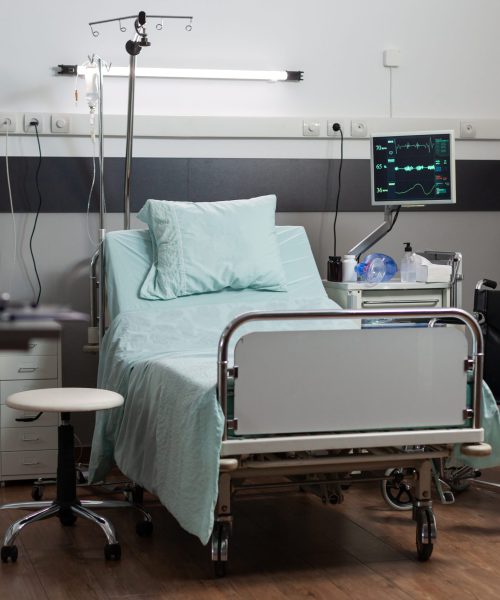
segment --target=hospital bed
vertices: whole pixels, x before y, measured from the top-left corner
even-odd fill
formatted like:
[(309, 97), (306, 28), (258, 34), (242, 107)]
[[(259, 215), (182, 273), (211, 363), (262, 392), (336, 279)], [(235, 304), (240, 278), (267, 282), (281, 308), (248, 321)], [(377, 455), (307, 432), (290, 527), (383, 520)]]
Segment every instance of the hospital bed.
[[(383, 480), (387, 469), (397, 464), (414, 468), (416, 475), (413, 511), (418, 559), (429, 559), (437, 533), (431, 495), (431, 461), (449, 456), (456, 444), (468, 455), (488, 452), (481, 425), (482, 334), (474, 318), (460, 309), (344, 311), (327, 298), (304, 230), (300, 227), (276, 227), (276, 232), (288, 287), (287, 293), (250, 290), (230, 290), (163, 301), (144, 301), (137, 293), (153, 259), (148, 230), (109, 232), (104, 243), (109, 327), (102, 343), (98, 385), (124, 394), (124, 407), (97, 415), (90, 466), (90, 480), (101, 481), (115, 462), (125, 475), (157, 496), (185, 529), (204, 542), (211, 542), (211, 555), (217, 575), (224, 575), (233, 525), (232, 501), (240, 494), (291, 489), (312, 492), (332, 504), (342, 500), (344, 488), (358, 481)], [(461, 326), (426, 327), (427, 321), (454, 318)], [(469, 377), (471, 393), (468, 403), (466, 390)]]

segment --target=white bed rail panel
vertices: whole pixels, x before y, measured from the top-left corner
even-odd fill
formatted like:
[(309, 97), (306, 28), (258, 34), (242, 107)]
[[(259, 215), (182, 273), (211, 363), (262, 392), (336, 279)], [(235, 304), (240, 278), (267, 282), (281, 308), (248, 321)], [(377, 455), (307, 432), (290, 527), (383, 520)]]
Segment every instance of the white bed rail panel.
[(237, 435), (291, 434), (297, 433), (393, 430), (402, 429), (465, 427), (463, 411), (466, 407), (467, 375), (464, 364), (469, 352), (464, 329), (455, 327), (422, 328), (257, 332), (243, 336), (236, 345), (234, 359), (238, 374), (234, 386), (234, 415), (238, 422)]

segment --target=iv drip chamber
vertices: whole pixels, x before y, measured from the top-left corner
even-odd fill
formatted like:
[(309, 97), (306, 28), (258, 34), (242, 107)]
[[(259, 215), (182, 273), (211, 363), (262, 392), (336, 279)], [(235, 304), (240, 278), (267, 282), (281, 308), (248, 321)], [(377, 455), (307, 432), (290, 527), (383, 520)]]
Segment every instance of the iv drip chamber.
[(85, 72), (86, 94), (86, 99), (90, 109), (95, 110), (98, 101), (99, 95), (99, 75), (98, 68), (96, 64), (91, 64), (86, 67)]

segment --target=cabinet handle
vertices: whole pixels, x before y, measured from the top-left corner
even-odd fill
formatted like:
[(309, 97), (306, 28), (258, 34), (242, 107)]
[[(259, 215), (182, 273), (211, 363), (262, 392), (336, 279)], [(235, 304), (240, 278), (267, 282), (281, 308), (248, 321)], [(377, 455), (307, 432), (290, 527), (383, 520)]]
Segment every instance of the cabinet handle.
[(35, 435), (31, 434), (24, 434), (22, 437), (22, 441), (30, 442), (33, 441), (38, 441), (41, 439)]
[(427, 300), (404, 300), (386, 300), (385, 301), (379, 300), (366, 300), (362, 302), (362, 306), (370, 306), (374, 307), (378, 306), (395, 305), (401, 305), (426, 306), (435, 306), (439, 303), (439, 299)]
[(18, 373), (32, 373), (36, 371), (38, 369), (35, 367), (30, 367), (32, 368), (26, 367), (22, 367), (18, 369)]
[(22, 464), (26, 466), (30, 466), (39, 465), (40, 463), (39, 461), (33, 460), (32, 461), (28, 460), (23, 460)]
[(29, 349), (31, 350), (35, 348), (38, 344), (36, 343), (29, 343), (28, 346)]

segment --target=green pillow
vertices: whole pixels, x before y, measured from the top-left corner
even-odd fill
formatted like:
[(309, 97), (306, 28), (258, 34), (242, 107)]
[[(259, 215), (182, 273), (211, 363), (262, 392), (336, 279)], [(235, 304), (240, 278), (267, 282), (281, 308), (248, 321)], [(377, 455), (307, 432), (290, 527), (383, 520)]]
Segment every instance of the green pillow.
[(140, 297), (144, 299), (171, 299), (180, 296), (219, 291), (225, 288), (240, 289), (248, 288), (275, 291), (286, 291), (285, 277), (275, 233), (276, 196), (270, 195), (251, 199), (200, 203), (193, 202), (148, 200), (138, 214), (138, 218), (149, 226), (153, 249), (153, 263), (140, 290)]

